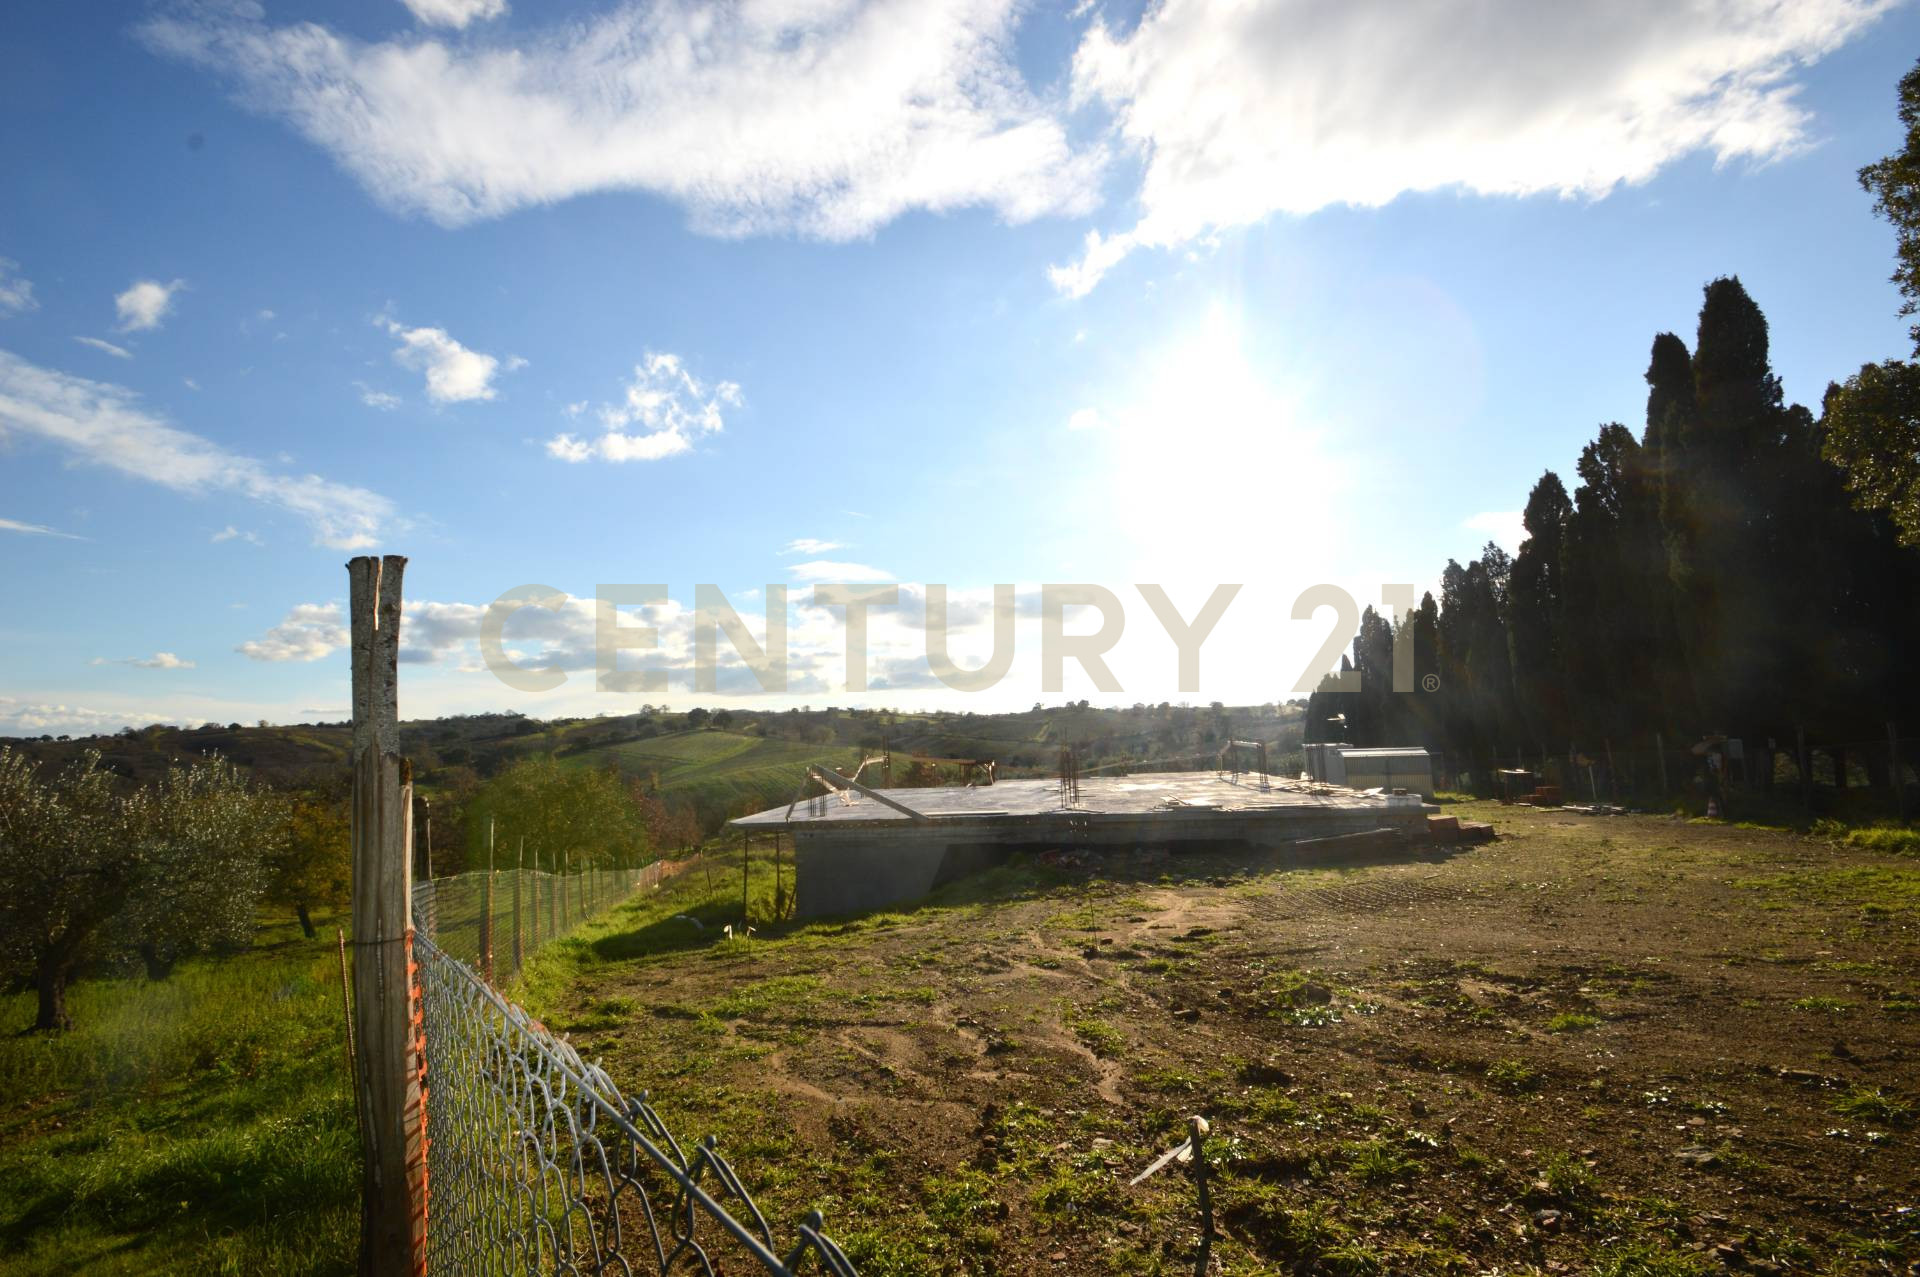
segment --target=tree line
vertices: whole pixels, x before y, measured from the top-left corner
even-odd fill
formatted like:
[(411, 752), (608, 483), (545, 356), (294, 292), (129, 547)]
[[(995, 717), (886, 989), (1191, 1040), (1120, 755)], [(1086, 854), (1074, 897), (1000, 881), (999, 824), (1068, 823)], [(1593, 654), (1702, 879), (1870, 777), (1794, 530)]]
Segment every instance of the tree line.
[[(189, 955), (238, 951), (253, 940), (263, 907), (291, 911), (309, 939), (316, 938), (313, 911), (346, 907), (351, 884), (349, 797), (345, 775), (295, 789), (275, 788), (220, 756), (175, 765), (146, 783), (128, 783), (91, 750), (59, 764), (43, 764), (25, 752), (0, 745), (0, 984), (37, 993), (36, 1030), (71, 1028), (66, 992), (78, 977), (142, 974), (157, 982)], [(467, 830), (494, 828), (506, 833), (492, 867), (512, 868), (521, 854), (526, 868), (562, 872), (643, 864), (651, 858), (654, 828), (671, 838), (698, 839), (682, 815), (649, 807), (647, 797), (610, 770), (568, 766), (542, 756), (514, 763), (471, 796), (461, 813)], [(471, 868), (489, 868), (487, 861), (469, 856)]]
[[(1604, 424), (1577, 457), (1572, 488), (1550, 469), (1531, 488), (1523, 512), (1525, 538), (1514, 556), (1491, 542), (1472, 563), (1447, 562), (1437, 600), (1428, 592), (1413, 615), (1390, 623), (1369, 608), (1343, 668), (1361, 671), (1361, 692), (1338, 692), (1331, 676), (1309, 702), (1307, 739), (1432, 745), (1464, 757), (1477, 777), (1521, 749), (1545, 757), (1722, 735), (1743, 740), (1767, 782), (1775, 753), (1822, 743), (1845, 769), (1845, 742), (1884, 739), (1889, 721), (1920, 722), (1920, 681), (1912, 677), (1920, 601), (1920, 365), (1888, 360), (1827, 389), (1819, 416), (1786, 400), (1770, 362), (1768, 321), (1736, 276), (1706, 283), (1692, 345), (1670, 331), (1653, 338), (1644, 375), (1648, 391), (1641, 425)], [(1900, 269), (1893, 275), (1913, 313), (1920, 289), (1920, 65), (1900, 84), (1906, 150), (1861, 171), (1861, 181), (1899, 232)], [(1416, 692), (1392, 694), (1392, 651), (1397, 632), (1414, 641)]]

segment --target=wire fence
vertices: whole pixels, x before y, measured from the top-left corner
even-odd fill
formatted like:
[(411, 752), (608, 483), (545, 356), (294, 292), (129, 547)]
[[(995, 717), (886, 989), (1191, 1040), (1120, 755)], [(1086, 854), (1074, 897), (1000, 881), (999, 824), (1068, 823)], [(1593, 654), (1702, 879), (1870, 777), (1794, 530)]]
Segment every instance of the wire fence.
[(711, 1136), (689, 1147), (677, 1140), (650, 1105), (648, 1093), (625, 1098), (606, 1072), (497, 993), (469, 966), (420, 936), (414, 948), (424, 1021), (428, 1127), (428, 1270), (464, 1274), (721, 1274), (752, 1270), (779, 1277), (809, 1272), (858, 1277), (846, 1254), (822, 1232), (818, 1211), (795, 1225), (791, 1244), (782, 1252), (770, 1225)]
[(413, 884), (413, 908), (417, 934), (431, 938), (439, 951), (470, 965), (486, 981), (497, 986), (512, 983), (534, 951), (596, 915), (682, 871), (692, 860), (658, 861), (633, 869), (590, 869), (564, 875), (525, 869), (470, 872)]

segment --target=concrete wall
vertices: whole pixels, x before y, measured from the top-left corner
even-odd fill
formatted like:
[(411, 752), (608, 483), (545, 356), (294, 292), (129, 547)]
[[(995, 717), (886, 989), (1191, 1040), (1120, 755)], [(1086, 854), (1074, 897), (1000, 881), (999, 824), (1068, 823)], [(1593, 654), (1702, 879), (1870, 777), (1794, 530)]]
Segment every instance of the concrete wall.
[(1428, 809), (1412, 797), (1369, 808), (1315, 807), (1279, 809), (1258, 817), (1243, 812), (1199, 810), (1106, 818), (1091, 824), (1069, 826), (1059, 821), (974, 823), (956, 821), (938, 833), (864, 830), (795, 829), (796, 915), (813, 918), (895, 907), (921, 899), (942, 885), (1004, 861), (1013, 851), (1076, 848), (1092, 851), (1154, 847), (1221, 850), (1236, 846), (1283, 847), (1302, 840), (1394, 827), (1412, 836), (1424, 831)]
[(946, 842), (929, 839), (867, 839), (816, 834), (795, 834), (796, 916), (808, 918), (874, 910), (927, 896), (939, 880), (947, 849)]

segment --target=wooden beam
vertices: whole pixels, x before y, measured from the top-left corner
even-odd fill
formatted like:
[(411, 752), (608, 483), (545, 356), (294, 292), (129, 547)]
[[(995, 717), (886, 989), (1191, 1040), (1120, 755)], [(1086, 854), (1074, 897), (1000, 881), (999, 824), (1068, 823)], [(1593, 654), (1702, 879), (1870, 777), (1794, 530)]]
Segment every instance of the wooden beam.
[(883, 793), (821, 765), (815, 765), (810, 771), (824, 782), (831, 784), (838, 782), (835, 788), (845, 788), (853, 790), (873, 799), (881, 804), (899, 812), (918, 822), (931, 823), (931, 818), (915, 809), (888, 796)]

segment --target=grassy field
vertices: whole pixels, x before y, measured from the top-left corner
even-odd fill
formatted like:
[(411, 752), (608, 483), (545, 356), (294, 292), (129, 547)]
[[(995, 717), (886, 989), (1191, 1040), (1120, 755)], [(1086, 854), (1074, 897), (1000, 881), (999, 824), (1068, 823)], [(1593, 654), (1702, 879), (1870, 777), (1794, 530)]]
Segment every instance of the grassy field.
[(762, 809), (789, 801), (810, 762), (848, 768), (857, 765), (861, 750), (842, 745), (804, 743), (711, 730), (675, 732), (572, 755), (566, 761), (603, 766), (612, 761), (627, 775), (658, 778), (661, 794), (691, 802), (703, 813)]
[(1126, 1186), (1195, 1112), (1211, 1119), (1225, 1273), (1588, 1272), (1624, 1277), (1743, 1272), (1888, 1273), (1920, 1261), (1914, 1061), (1920, 1050), (1920, 862), (1862, 845), (1661, 817), (1593, 817), (1467, 805), (1503, 831), (1496, 843), (1347, 867), (1293, 865), (1283, 858), (1126, 856), (1089, 873), (1018, 864), (960, 885), (925, 908), (720, 940), (671, 916), (737, 917), (738, 871), (710, 886), (700, 873), (589, 928), (530, 973), (524, 997), (634, 1091), (645, 1087), (683, 1138), (713, 1132), (771, 1216), (787, 1226), (815, 1204), (867, 1273), (1190, 1273), (1198, 1226), (1191, 1184), (1176, 1172)]
[(0, 1271), (37, 1274), (212, 1273), (336, 1274), (351, 1271), (358, 1226), (357, 1139), (344, 1059), (340, 977), (330, 918), (321, 917), (322, 940), (306, 941), (292, 921), (270, 920), (252, 951), (231, 958), (189, 960), (162, 984), (138, 979), (82, 982), (69, 995), (77, 1029), (62, 1036), (24, 1033), (35, 1012), (30, 993), (0, 1000)]
[[(814, 1205), (866, 1274), (1190, 1273), (1199, 1224), (1191, 1182), (1177, 1169), (1127, 1185), (1194, 1112), (1208, 1116), (1222, 1273), (1593, 1273), (1614, 1277), (1905, 1271), (1920, 1258), (1913, 1060), (1920, 1056), (1920, 866), (1897, 834), (1810, 836), (1660, 817), (1599, 817), (1462, 804), (1501, 828), (1498, 842), (1345, 866), (1295, 864), (1281, 856), (1119, 856), (1093, 870), (1022, 861), (959, 884), (922, 908), (806, 924), (770, 924), (773, 864), (752, 862), (753, 938), (720, 938), (741, 908), (739, 861), (717, 856), (536, 954), (514, 994), (636, 1094), (645, 1088), (682, 1141), (713, 1133), (784, 1238)], [(62, 1039), (20, 1034), (32, 1007), (10, 997), (0, 1047), (0, 1270), (25, 1273), (346, 1272), (355, 1240), (354, 1134), (343, 1065), (334, 949), (276, 921), (247, 955), (185, 964), (169, 983), (91, 982), (74, 991), (78, 1030)]]

